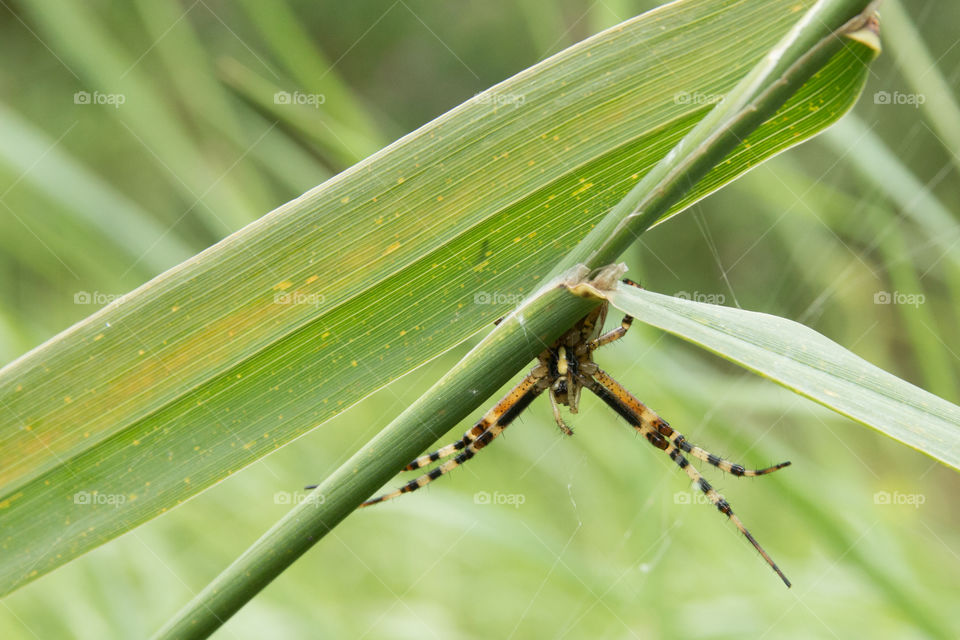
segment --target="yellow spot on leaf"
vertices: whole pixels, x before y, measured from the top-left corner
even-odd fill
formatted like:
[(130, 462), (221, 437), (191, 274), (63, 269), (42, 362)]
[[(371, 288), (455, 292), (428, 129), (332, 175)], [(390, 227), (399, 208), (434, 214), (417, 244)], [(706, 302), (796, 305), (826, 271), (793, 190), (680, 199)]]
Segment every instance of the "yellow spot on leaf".
[(385, 256), (393, 252), (399, 248), (400, 248), (401, 244), (400, 242), (394, 242), (394, 243), (387, 247), (387, 249), (381, 254)]
[(285, 290), (293, 285), (292, 281), (286, 280), (281, 282), (274, 285), (273, 290)]
[(305, 280), (305, 284), (309, 284), (317, 280), (320, 277), (317, 275), (312, 275)]
[(583, 186), (571, 193), (572, 196), (576, 196), (584, 192), (594, 185), (592, 184), (594, 183), (585, 183)]
[(352, 360), (351, 363), (352, 366), (354, 367), (358, 366), (358, 364), (356, 360)]
[(9, 507), (12, 502), (18, 499), (24, 495), (23, 492), (19, 492), (0, 502), (0, 509), (4, 509)]
[(347, 204), (348, 203), (350, 199), (349, 196), (344, 196), (346, 197), (341, 198), (340, 202), (343, 204)]

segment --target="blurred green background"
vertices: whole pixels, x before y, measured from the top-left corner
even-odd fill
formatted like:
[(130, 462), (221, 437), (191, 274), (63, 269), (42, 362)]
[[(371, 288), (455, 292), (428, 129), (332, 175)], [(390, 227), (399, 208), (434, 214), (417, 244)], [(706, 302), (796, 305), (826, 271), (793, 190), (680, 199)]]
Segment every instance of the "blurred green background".
[[(951, 610), (960, 595), (959, 476), (912, 450), (656, 331), (637, 325), (625, 341), (597, 356), (601, 364), (697, 444), (752, 467), (792, 459), (791, 469), (762, 479), (739, 479), (704, 470), (796, 585), (787, 591), (732, 526), (691, 492), (684, 475), (595, 399), (585, 397), (572, 440), (558, 434), (546, 402), (536, 403), (490, 452), (417, 495), (356, 514), (226, 624), (218, 637), (546, 637), (958, 637), (960, 622)], [(353, 3), (186, 0), (7, 0), (0, 9), (4, 62), (0, 71), (0, 358), (6, 363), (124, 293), (468, 98), (570, 44), (659, 4), (627, 1), (445, 3), (408, 0)], [(854, 112), (832, 131), (775, 159), (647, 235), (624, 256), (633, 277), (652, 290), (784, 316), (807, 324), (877, 365), (958, 403), (960, 213), (960, 112), (957, 107), (960, 5), (924, 0), (903, 7), (888, 0), (882, 15), (885, 49)], [(464, 354), (476, 337), (295, 442), (169, 513), (14, 593), (0, 606), (0, 638), (143, 637), (155, 630), (285, 512), (303, 484), (321, 480)]]

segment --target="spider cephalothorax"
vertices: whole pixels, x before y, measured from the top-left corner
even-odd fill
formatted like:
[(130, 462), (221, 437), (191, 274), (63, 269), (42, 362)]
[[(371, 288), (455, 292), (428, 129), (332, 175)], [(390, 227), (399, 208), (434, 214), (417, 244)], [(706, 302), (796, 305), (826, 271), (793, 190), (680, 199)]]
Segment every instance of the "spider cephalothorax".
[(563, 420), (559, 409), (560, 405), (568, 406), (570, 413), (578, 413), (580, 395), (583, 386), (580, 380), (580, 374), (592, 375), (598, 369), (591, 356), (595, 348), (590, 345), (598, 336), (606, 315), (607, 305), (601, 305), (581, 320), (538, 356), (539, 364), (530, 374), (544, 376), (549, 381), (548, 392), (555, 420), (562, 431), (569, 436), (573, 433)]
[(719, 510), (730, 519), (789, 587), (790, 583), (778, 567), (734, 514), (729, 504), (689, 462), (687, 454), (737, 476), (758, 476), (786, 467), (788, 462), (757, 470), (749, 470), (695, 446), (599, 367), (593, 360), (593, 352), (600, 347), (620, 339), (631, 326), (632, 318), (626, 315), (620, 326), (605, 334), (600, 333), (608, 308), (605, 301), (539, 354), (537, 365), (469, 430), (457, 441), (411, 462), (403, 470), (416, 470), (441, 459), (450, 458), (428, 472), (394, 491), (368, 500), (361, 506), (369, 506), (418, 489), (469, 460), (501, 433), (540, 393), (548, 392), (556, 422), (565, 434), (572, 435), (572, 431), (564, 422), (559, 410), (560, 405), (567, 405), (571, 413), (577, 413), (582, 388), (587, 388), (621, 416), (653, 445), (667, 454)]

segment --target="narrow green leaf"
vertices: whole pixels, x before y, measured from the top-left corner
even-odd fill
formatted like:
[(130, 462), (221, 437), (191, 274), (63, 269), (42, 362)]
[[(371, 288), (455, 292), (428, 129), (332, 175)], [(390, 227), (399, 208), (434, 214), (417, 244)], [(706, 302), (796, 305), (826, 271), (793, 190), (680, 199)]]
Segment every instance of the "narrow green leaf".
[(863, 424), (869, 426), (960, 471), (960, 408), (936, 396), (874, 366), (808, 327), (777, 316), (675, 298), (623, 285), (610, 296), (612, 306), (642, 321), (696, 344)]
[(955, 152), (960, 146), (960, 109), (954, 96), (955, 80), (948, 82), (938, 65), (944, 54), (935, 60), (923, 38), (914, 26), (910, 17), (898, 0), (889, 0), (883, 7), (884, 16), (888, 17), (890, 40), (892, 44), (893, 58), (914, 93), (910, 94), (881, 90), (874, 95), (874, 101), (883, 104), (909, 104), (916, 105), (923, 110), (936, 133), (938, 139), (948, 151), (956, 169), (960, 169), (960, 156)]
[[(364, 157), (374, 152), (388, 140), (381, 140), (380, 131), (384, 130), (381, 113), (376, 119), (368, 106), (364, 104), (339, 75), (336, 62), (328, 59), (312, 39), (312, 35), (294, 13), (286, 0), (267, 3), (256, 0), (241, 0), (240, 5), (273, 54), (283, 66), (287, 75), (294, 79), (298, 85), (287, 89), (322, 95), (324, 99), (315, 111), (323, 113), (329, 120), (328, 124), (339, 133), (345, 129), (353, 135), (362, 135), (363, 146), (354, 147), (352, 151)], [(403, 10), (403, 5), (393, 5), (387, 12), (393, 9)]]
[(310, 94), (280, 85), (257, 73), (232, 58), (226, 58), (219, 62), (219, 73), (221, 80), (241, 98), (266, 117), (279, 123), (293, 132), (298, 140), (315, 145), (336, 167), (348, 166), (364, 158), (375, 150), (367, 136), (360, 132), (340, 126), (319, 110), (319, 105), (298, 102), (297, 95), (303, 94), (305, 98), (317, 101), (322, 94)]
[[(146, 75), (142, 60), (126, 49), (126, 44), (109, 35), (102, 17), (88, 3), (65, 3), (46, 0), (32, 0), (22, 5), (28, 18), (33, 20), (45, 41), (55, 46), (57, 55), (77, 78), (78, 88), (92, 96), (96, 93), (121, 95), (124, 103), (111, 111), (118, 121), (117, 131), (132, 136), (144, 146), (146, 158), (156, 161), (157, 170), (192, 205), (204, 202), (210, 205), (198, 207), (198, 216), (218, 238), (225, 232), (241, 227), (255, 217), (248, 200), (233, 176), (211, 163), (175, 114), (175, 108), (164, 93)], [(69, 94), (62, 97), (65, 102), (73, 98)], [(91, 108), (90, 103), (76, 108)]]
[(846, 157), (864, 181), (883, 194), (917, 225), (931, 243), (935, 244), (943, 258), (953, 264), (952, 269), (956, 271), (960, 263), (960, 252), (955, 250), (960, 236), (960, 229), (952, 212), (900, 159), (862, 120), (851, 114), (824, 134), (823, 141), (838, 153), (844, 153), (854, 148)]
[(0, 138), (5, 142), (0, 147), (0, 162), (9, 167), (23, 181), (40, 190), (68, 210), (80, 221), (96, 230), (111, 248), (139, 261), (152, 272), (167, 268), (189, 257), (194, 252), (173, 233), (169, 233), (146, 211), (91, 172), (52, 139), (6, 106), (0, 104)]

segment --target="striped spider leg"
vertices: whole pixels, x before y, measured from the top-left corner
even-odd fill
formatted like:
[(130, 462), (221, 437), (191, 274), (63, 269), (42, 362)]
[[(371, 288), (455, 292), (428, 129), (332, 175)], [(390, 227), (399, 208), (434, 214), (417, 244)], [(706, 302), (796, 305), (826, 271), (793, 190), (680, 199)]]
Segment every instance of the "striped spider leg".
[(578, 360), (567, 357), (568, 347), (574, 353), (598, 334), (606, 313), (606, 305), (601, 305), (581, 320), (538, 356), (538, 364), (460, 439), (433, 452), (419, 457), (404, 467), (403, 471), (416, 470), (442, 459), (457, 455), (395, 490), (368, 500), (359, 506), (364, 507), (379, 503), (419, 489), (469, 460), (501, 433), (543, 390), (548, 390), (556, 421), (563, 434), (572, 435), (572, 431), (564, 422), (559, 412), (559, 404), (567, 405), (576, 413), (581, 387), (576, 377)]
[(691, 479), (718, 510), (729, 518), (789, 588), (791, 583), (777, 565), (735, 514), (729, 504), (689, 462), (683, 453), (687, 453), (736, 476), (758, 476), (773, 472), (790, 465), (789, 461), (758, 470), (746, 469), (741, 465), (732, 463), (689, 443), (683, 435), (676, 431), (665, 421), (600, 368), (596, 367), (591, 376), (581, 375), (581, 383), (617, 412), (654, 446), (666, 452), (670, 457)]
[[(789, 588), (790, 582), (776, 564), (733, 512), (729, 504), (689, 462), (687, 454), (736, 476), (760, 476), (791, 465), (787, 462), (754, 471), (719, 457), (691, 443), (598, 366), (593, 360), (593, 351), (623, 337), (631, 326), (632, 318), (625, 315), (620, 326), (605, 334), (600, 333), (608, 308), (605, 302), (581, 320), (538, 356), (538, 364), (459, 440), (418, 458), (407, 465), (405, 471), (420, 469), (436, 461), (447, 459), (429, 472), (410, 481), (398, 489), (366, 501), (361, 506), (376, 504), (419, 489), (466, 462), (495, 438), (544, 391), (548, 392), (555, 420), (563, 433), (572, 435), (572, 430), (564, 423), (559, 410), (560, 405), (567, 406), (571, 413), (577, 413), (582, 388), (586, 387), (621, 416), (654, 446), (663, 451), (685, 472), (717, 509), (731, 520)], [(627, 284), (640, 286), (626, 279)]]
[(415, 470), (459, 452), (456, 456), (435, 467), (431, 471), (412, 480), (396, 490), (368, 500), (359, 506), (364, 507), (391, 499), (420, 488), (454, 469), (473, 457), (478, 451), (486, 446), (496, 437), (538, 396), (550, 385), (546, 369), (538, 364), (526, 377), (512, 389), (492, 408), (459, 440), (427, 455), (421, 456), (407, 465), (403, 470)]

